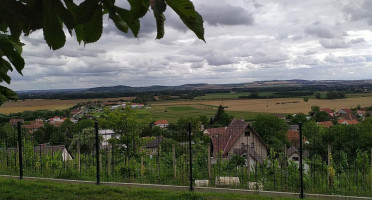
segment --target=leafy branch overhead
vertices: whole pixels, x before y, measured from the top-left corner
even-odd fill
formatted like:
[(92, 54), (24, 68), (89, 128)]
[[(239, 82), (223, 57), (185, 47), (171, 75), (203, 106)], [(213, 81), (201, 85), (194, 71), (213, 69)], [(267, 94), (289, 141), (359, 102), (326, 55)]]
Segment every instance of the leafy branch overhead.
[[(26, 36), (37, 30), (43, 30), (44, 39), (50, 48), (54, 50), (60, 49), (65, 45), (66, 39), (66, 30), (71, 35), (75, 33), (77, 41), (84, 44), (96, 42), (101, 38), (103, 26), (103, 15), (108, 15), (118, 29), (124, 33), (128, 33), (129, 29), (136, 38), (140, 30), (140, 19), (151, 9), (153, 13), (157, 27), (157, 34), (156, 39), (161, 39), (164, 35), (164, 25), (166, 20), (164, 14), (168, 6), (175, 11), (186, 26), (195, 33), (198, 38), (204, 41), (204, 35), (203, 20), (200, 14), (196, 12), (191, 0), (128, 0), (131, 9), (128, 9), (117, 6), (115, 0), (86, 0), (78, 4), (72, 0), (0, 0), (0, 83), (5, 82), (10, 85), (11, 79), (7, 73), (14, 69), (21, 74), (26, 62), (21, 55), (23, 44), (19, 41), (22, 34)], [(0, 92), (1, 99), (9, 99), (13, 100), (16, 96), (14, 92), (5, 87)]]

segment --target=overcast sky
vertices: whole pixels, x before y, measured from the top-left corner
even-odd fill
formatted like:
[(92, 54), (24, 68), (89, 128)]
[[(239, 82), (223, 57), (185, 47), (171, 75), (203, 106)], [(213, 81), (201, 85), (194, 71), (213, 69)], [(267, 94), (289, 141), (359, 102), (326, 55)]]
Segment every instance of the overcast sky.
[(164, 39), (155, 40), (156, 34), (155, 20), (151, 11), (142, 19), (139, 39), (134, 39), (131, 33), (126, 35), (118, 31), (106, 16), (104, 20), (104, 33), (99, 42), (93, 44), (79, 45), (74, 37), (69, 36), (65, 47), (56, 51), (51, 51), (45, 43), (42, 32), (38, 31), (22, 39), (25, 44), (23, 55), (27, 64), (23, 72), (24, 76), (13, 73), (10, 88), (15, 90), (81, 88), (121, 85), (138, 86), (163, 85), (178, 85), (190, 83), (239, 83), (265, 80), (304, 79), (308, 80), (341, 79), (372, 79), (372, 0), (202, 0), (193, 0), (196, 10), (203, 16), (204, 22), (206, 43), (200, 40), (184, 26), (178, 16), (168, 7), (165, 14), (167, 18)]

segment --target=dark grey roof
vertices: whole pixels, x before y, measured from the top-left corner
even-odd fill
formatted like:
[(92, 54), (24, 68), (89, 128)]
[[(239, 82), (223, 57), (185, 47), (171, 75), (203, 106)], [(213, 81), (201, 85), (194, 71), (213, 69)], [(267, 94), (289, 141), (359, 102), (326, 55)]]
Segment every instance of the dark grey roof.
[(157, 148), (160, 144), (163, 139), (163, 137), (159, 136), (158, 135), (155, 139), (150, 142), (146, 144), (146, 148)]

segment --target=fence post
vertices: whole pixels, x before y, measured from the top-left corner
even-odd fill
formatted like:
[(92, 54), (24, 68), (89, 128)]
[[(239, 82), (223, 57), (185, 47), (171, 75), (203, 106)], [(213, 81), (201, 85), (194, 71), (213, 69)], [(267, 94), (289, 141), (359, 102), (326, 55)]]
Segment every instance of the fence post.
[(81, 172), (81, 165), (80, 150), (80, 134), (79, 132), (78, 138), (77, 149), (77, 153), (78, 167), (79, 175)]
[(99, 155), (100, 143), (98, 135), (98, 123), (99, 122), (95, 121), (95, 128), (96, 144), (96, 173), (97, 183), (95, 184), (100, 184), (100, 166)]
[(300, 179), (300, 198), (303, 199), (304, 197), (304, 193), (303, 188), (304, 190), (303, 179), (303, 168), (302, 163), (303, 155), (302, 157), (303, 153), (303, 141), (302, 137), (303, 139), (302, 130), (302, 124), (300, 121), (299, 125), (300, 133), (300, 156), (299, 163)]
[(190, 189), (188, 190), (192, 191), (194, 190), (193, 185), (192, 170), (192, 143), (191, 145), (192, 140), (190, 139), (192, 139), (191, 134), (191, 122), (189, 122), (189, 127), (188, 125), (189, 131), (189, 152), (190, 168)]
[(247, 137), (247, 147), (246, 151), (247, 157), (247, 171), (248, 183), (249, 185), (250, 179), (250, 155), (249, 140), (249, 134)]
[(207, 146), (208, 150), (206, 151), (208, 151), (208, 155), (207, 159), (208, 163), (208, 175), (209, 179), (212, 179), (211, 166), (211, 155), (210, 157), (211, 153), (211, 151), (210, 147), (211, 149), (211, 145), (209, 142)]
[(19, 147), (18, 151), (19, 155), (19, 163), (20, 175), (20, 179), (23, 179), (23, 165), (22, 150), (22, 142), (21, 127), (21, 122), (19, 122), (17, 123), (18, 133), (18, 141)]
[(107, 157), (108, 169), (108, 176), (112, 175), (111, 174), (111, 161), (112, 163), (111, 159), (111, 156), (112, 152), (111, 154), (112, 149), (111, 151), (111, 146), (112, 145), (108, 144), (108, 151), (107, 155), (108, 153)]
[(289, 189), (288, 188), (287, 180), (288, 176), (287, 165), (288, 158), (287, 157), (287, 149), (286, 144), (284, 144), (283, 149), (283, 155), (284, 171), (285, 186), (285, 190)]
[(371, 173), (372, 171), (372, 147), (371, 149)]
[(327, 156), (328, 155), (327, 159), (329, 160), (327, 160), (328, 164), (327, 177), (327, 183), (329, 187), (330, 185), (330, 176), (329, 169), (331, 165), (331, 161), (330, 158), (331, 160), (331, 154), (332, 156), (331, 151), (331, 146), (332, 145), (328, 144), (328, 152)]
[(144, 175), (144, 158), (142, 154), (141, 158), (140, 163), (141, 161), (140, 165), (141, 163), (141, 168), (140, 166), (141, 172), (140, 170), (141, 179)]
[(174, 178), (176, 179), (177, 176), (176, 171), (177, 167), (176, 169), (176, 157), (175, 144), (172, 144), (172, 153), (173, 151), (172, 156), (173, 164)]

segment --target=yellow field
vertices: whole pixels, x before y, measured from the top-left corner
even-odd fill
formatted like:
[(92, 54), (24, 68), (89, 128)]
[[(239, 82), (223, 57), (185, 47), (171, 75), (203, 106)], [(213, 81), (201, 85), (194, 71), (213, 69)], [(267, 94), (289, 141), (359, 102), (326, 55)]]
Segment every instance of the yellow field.
[[(197, 108), (199, 106), (206, 105), (217, 106), (221, 104), (228, 107), (226, 110), (232, 111), (255, 112), (278, 113), (308, 113), (313, 105), (330, 108), (336, 110), (343, 108), (351, 108), (360, 105), (361, 107), (372, 106), (372, 97), (355, 97), (357, 98), (352, 98), (332, 100), (327, 100), (311, 99), (307, 102), (304, 102), (302, 98), (297, 98), (265, 99), (234, 100), (191, 100), (167, 102), (155, 102), (151, 104), (154, 106), (160, 106), (185, 105)], [(26, 111), (27, 110), (33, 111), (38, 110), (46, 110), (44, 109), (52, 110), (67, 109), (81, 102), (93, 101), (98, 100), (105, 101), (122, 99), (126, 98), (109, 98), (107, 99), (88, 99), (66, 100), (29, 100), (13, 102), (8, 102), (0, 106), (0, 113), (6, 114)]]
[(134, 98), (132, 97), (124, 97), (120, 98), (116, 98), (98, 99), (82, 99), (70, 100), (48, 99), (28, 99), (24, 101), (11, 102), (7, 102), (0, 106), (0, 113), (6, 114), (26, 111), (45, 110), (58, 110), (67, 109), (79, 103), (83, 102), (100, 100), (103, 101), (109, 101), (122, 99), (131, 100)]
[(315, 105), (326, 108), (330, 108), (336, 110), (343, 108), (349, 108), (356, 107), (358, 104), (362, 107), (372, 106), (372, 97), (359, 97), (357, 98), (352, 98), (332, 100), (327, 100), (311, 99), (307, 102), (304, 102), (302, 98), (295, 98), (265, 99), (236, 100), (203, 100), (185, 101), (181, 101), (161, 103), (153, 104), (156, 105), (170, 105), (195, 104), (201, 104), (217, 106), (221, 104), (228, 107), (226, 110), (235, 111), (259, 112), (274, 113), (307, 113), (311, 110), (311, 106)]

